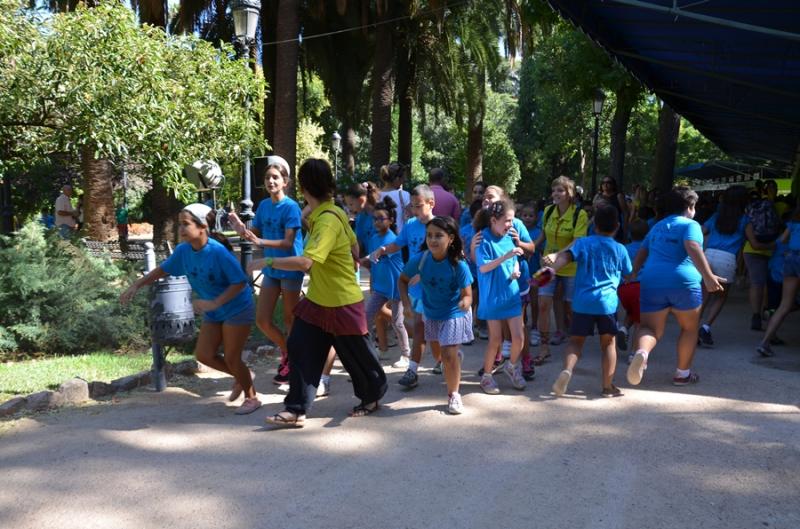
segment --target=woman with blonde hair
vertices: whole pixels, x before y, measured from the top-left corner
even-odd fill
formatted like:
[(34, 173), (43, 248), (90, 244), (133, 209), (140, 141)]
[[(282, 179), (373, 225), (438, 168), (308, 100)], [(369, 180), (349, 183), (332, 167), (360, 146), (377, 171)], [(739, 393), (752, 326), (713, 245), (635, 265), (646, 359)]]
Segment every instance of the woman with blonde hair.
[[(553, 204), (544, 209), (542, 224), (542, 232), (535, 242), (536, 247), (540, 248), (542, 243), (546, 244), (543, 251), (542, 266), (552, 267), (553, 263), (551, 257), (568, 246), (577, 239), (587, 235), (588, 223), (588, 214), (576, 205), (576, 188), (573, 180), (565, 176), (560, 176), (551, 183)], [(574, 262), (561, 268), (550, 282), (539, 288), (539, 317), (538, 322), (541, 338), (540, 353), (533, 359), (534, 365), (540, 365), (551, 356), (549, 346), (562, 344), (567, 338), (565, 333), (566, 323), (571, 312), (571, 306), (574, 290), (574, 280), (577, 268)], [(557, 306), (563, 298), (563, 310), (556, 310), (556, 333), (550, 340), (550, 311)], [(557, 293), (559, 285), (561, 289), (556, 300)]]

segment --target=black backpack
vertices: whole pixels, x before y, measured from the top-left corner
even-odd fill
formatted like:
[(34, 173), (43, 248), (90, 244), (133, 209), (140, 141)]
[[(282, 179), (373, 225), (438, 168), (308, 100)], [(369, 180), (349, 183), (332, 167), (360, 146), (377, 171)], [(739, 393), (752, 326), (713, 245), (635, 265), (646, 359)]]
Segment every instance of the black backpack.
[(771, 201), (765, 199), (755, 202), (748, 207), (746, 212), (753, 227), (756, 239), (762, 243), (769, 243), (774, 241), (781, 235), (781, 221)]

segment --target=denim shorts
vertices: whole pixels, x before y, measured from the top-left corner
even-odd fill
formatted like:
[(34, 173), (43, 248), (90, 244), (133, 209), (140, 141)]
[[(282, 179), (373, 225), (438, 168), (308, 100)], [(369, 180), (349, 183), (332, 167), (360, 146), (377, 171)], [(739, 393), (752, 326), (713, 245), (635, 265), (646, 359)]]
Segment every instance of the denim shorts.
[(783, 273), (784, 277), (800, 277), (800, 251), (789, 251), (785, 256), (784, 260)]
[(648, 288), (642, 283), (640, 286), (640, 313), (656, 312), (670, 308), (677, 310), (694, 310), (701, 306), (702, 302), (702, 289), (698, 287), (694, 288), (680, 287), (682, 288)]
[(553, 297), (559, 284), (563, 284), (564, 299), (569, 302), (571, 302), (573, 298), (575, 286), (575, 276), (568, 276), (570, 277), (556, 275), (553, 279), (544, 286), (538, 288), (538, 296)]
[(219, 321), (209, 318), (206, 313), (203, 317), (203, 322), (215, 323), (229, 325), (252, 325), (255, 321), (255, 304), (251, 303), (244, 309), (238, 313), (232, 315), (223, 321)]
[(617, 323), (616, 314), (597, 315), (573, 312), (570, 333), (571, 335), (584, 337), (589, 336), (593, 336), (595, 327), (600, 335), (615, 335), (617, 331)]
[(303, 279), (290, 279), (286, 278), (280, 279), (271, 277), (264, 274), (262, 277), (261, 288), (279, 288), (282, 290), (293, 292), (300, 292), (302, 289)]

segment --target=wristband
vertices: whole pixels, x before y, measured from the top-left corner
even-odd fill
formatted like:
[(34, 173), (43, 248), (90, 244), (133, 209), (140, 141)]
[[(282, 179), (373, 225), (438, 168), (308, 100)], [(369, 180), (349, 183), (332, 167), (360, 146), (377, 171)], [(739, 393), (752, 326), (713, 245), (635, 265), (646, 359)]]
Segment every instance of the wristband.
[(265, 267), (271, 268), (273, 264), (274, 260), (275, 259), (271, 257), (267, 257), (264, 259), (264, 263)]

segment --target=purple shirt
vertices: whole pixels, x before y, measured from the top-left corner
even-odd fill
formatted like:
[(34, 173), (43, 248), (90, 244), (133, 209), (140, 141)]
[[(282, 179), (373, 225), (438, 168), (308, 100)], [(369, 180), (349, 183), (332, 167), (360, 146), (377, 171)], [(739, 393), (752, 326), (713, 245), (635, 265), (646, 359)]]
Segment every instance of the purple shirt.
[(447, 191), (440, 185), (430, 185), (434, 195), (435, 205), (433, 209), (433, 214), (437, 216), (450, 216), (458, 221), (460, 219), (461, 209), (458, 199), (451, 193)]

